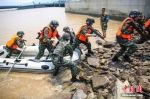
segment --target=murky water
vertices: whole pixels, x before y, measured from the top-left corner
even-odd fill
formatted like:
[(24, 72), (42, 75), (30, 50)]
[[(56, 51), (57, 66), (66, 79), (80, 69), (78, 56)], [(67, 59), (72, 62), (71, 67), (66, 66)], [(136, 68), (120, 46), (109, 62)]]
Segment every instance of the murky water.
[[(4, 11), (0, 12), (0, 45), (5, 45), (8, 39), (18, 31), (21, 30), (25, 32), (24, 40), (25, 39), (27, 40), (26, 45), (30, 45), (33, 43), (38, 44), (38, 40), (34, 38), (38, 37), (37, 36), (37, 32), (38, 32), (52, 20), (57, 20), (59, 21), (59, 25), (58, 30), (61, 36), (63, 34), (63, 30), (62, 30), (64, 26), (68, 26), (76, 32), (82, 24), (84, 24), (86, 19), (89, 15), (85, 15), (75, 14), (65, 13), (65, 8), (55, 7), (51, 7), (47, 8), (42, 8), (32, 9), (22, 10)], [(49, 82), (45, 79), (51, 75), (49, 74), (40, 74), (28, 73), (10, 72), (7, 78), (2, 82), (0, 82), (0, 99), (40, 99), (44, 98), (42, 96), (50, 95), (54, 93), (55, 91), (56, 86), (54, 86)], [(114, 41), (115, 39), (115, 33), (120, 23), (119, 21), (110, 20), (108, 24), (107, 36), (106, 40), (110, 41)], [(100, 22), (99, 17), (94, 17), (95, 21), (95, 24), (93, 24), (93, 27), (101, 32)], [(92, 43), (92, 48), (97, 47), (96, 43), (95, 45), (95, 40), (100, 39), (97, 37), (95, 38), (90, 38), (90, 39)], [(0, 76), (1, 78), (5, 75), (6, 71), (0, 71)]]

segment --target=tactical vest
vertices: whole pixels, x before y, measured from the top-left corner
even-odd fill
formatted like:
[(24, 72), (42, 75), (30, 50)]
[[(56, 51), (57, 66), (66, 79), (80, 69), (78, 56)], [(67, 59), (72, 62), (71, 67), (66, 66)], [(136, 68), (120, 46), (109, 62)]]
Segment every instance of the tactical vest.
[[(85, 41), (89, 38), (82, 33), (82, 28), (85, 26), (89, 26), (87, 24), (83, 24), (85, 25), (82, 25), (76, 34), (76, 35), (79, 39), (80, 40), (85, 42)], [(90, 29), (87, 30), (89, 35), (90, 33), (91, 35), (91, 30)]]
[[(132, 39), (132, 35), (130, 34), (123, 34), (122, 32), (122, 28), (124, 24), (127, 20), (129, 20), (133, 21), (133, 19), (129, 17), (125, 19), (120, 25), (116, 34), (118, 36), (122, 35), (121, 36), (121, 37), (126, 39), (131, 40)], [(126, 29), (128, 30), (132, 30), (133, 29), (132, 26), (130, 26)]]
[(19, 37), (18, 36), (16, 33), (15, 35), (13, 35), (11, 39), (6, 43), (7, 46), (15, 50), (15, 48), (16, 50), (18, 46), (15, 42), (15, 39)]
[(47, 26), (43, 28), (41, 32), (40, 39), (42, 39), (43, 42), (47, 42), (46, 41), (44, 38), (44, 29), (47, 28), (50, 30), (47, 32), (49, 38), (52, 39), (50, 38), (55, 38), (58, 32), (55, 28), (54, 32), (52, 32), (52, 30), (48, 24)]
[(63, 57), (64, 55), (65, 48), (67, 44), (70, 44), (66, 41), (61, 40), (54, 50), (53, 54), (59, 55), (59, 56)]

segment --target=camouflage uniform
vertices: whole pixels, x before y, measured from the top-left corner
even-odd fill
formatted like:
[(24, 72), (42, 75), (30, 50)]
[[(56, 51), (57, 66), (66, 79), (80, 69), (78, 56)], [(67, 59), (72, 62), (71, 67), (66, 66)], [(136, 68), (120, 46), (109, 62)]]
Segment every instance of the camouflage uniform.
[[(73, 49), (73, 50), (78, 47), (79, 47), (79, 44), (82, 43), (86, 46), (88, 50), (91, 50), (91, 44), (88, 39), (87, 41), (86, 39), (86, 42), (79, 40), (78, 36), (77, 38), (76, 36), (72, 45)], [(86, 35), (87, 33), (87, 28), (89, 27), (85, 26), (84, 26), (81, 31), (82, 31), (82, 34)]]
[(78, 74), (77, 68), (75, 63), (70, 60), (67, 60), (63, 58), (66, 53), (64, 52), (68, 52), (71, 57), (73, 56), (73, 51), (71, 46), (67, 41), (63, 40), (61, 40), (54, 50), (52, 57), (52, 61), (55, 66), (54, 72), (53, 76), (56, 76), (58, 73), (59, 67), (64, 66), (65, 68), (65, 66), (70, 68), (71, 70), (72, 77), (76, 77)]
[(73, 32), (71, 32), (69, 33), (71, 38), (70, 41), (70, 45), (72, 45), (74, 41), (75, 37), (75, 33)]
[[(145, 41), (150, 40), (150, 21), (149, 21), (149, 25), (148, 25), (148, 21), (146, 23), (145, 22), (144, 20), (138, 21), (139, 25), (141, 25), (141, 26), (143, 28), (144, 25), (145, 25), (145, 31), (148, 31), (148, 35), (145, 35), (143, 34), (143, 35), (140, 35), (140, 39), (136, 40), (135, 43), (140, 44), (144, 43)], [(142, 33), (144, 30), (142, 30)], [(147, 27), (146, 24), (147, 24)], [(149, 19), (150, 20), (150, 19)], [(145, 24), (144, 24), (145, 23)]]
[[(49, 30), (50, 29), (46, 28), (44, 30), (44, 37), (46, 41), (47, 42), (43, 42), (42, 39), (39, 39), (39, 51), (36, 57), (34, 58), (36, 59), (40, 59), (44, 54), (45, 49), (47, 49), (50, 53), (53, 47), (52, 43), (55, 41), (51, 40), (47, 34), (47, 33)], [(60, 40), (60, 36), (58, 35), (56, 36), (58, 40)]]
[[(20, 50), (16, 49), (14, 50), (13, 48), (9, 47), (6, 45), (6, 50), (8, 53), (6, 56), (6, 58), (10, 58), (12, 55), (13, 54), (18, 54), (18, 55), (22, 52)], [(15, 39), (15, 44), (17, 44), (19, 48), (23, 48), (24, 47), (24, 43), (22, 42), (22, 38), (19, 38), (19, 37)], [(19, 58), (20, 58), (20, 57), (19, 56)]]
[[(103, 32), (104, 30), (106, 33), (107, 27), (108, 20), (105, 19), (108, 17), (108, 16), (106, 12), (104, 13), (102, 13), (100, 17), (100, 24)], [(106, 24), (106, 25), (105, 26), (105, 24)]]
[[(121, 38), (121, 42), (120, 40), (117, 36), (116, 40), (117, 38), (117, 41), (119, 44), (121, 48), (115, 55), (113, 59), (114, 61), (115, 59), (114, 60), (115, 56), (117, 58), (120, 56), (127, 50), (127, 52), (125, 54), (124, 58), (126, 58), (127, 56), (127, 60), (132, 61), (130, 60), (129, 59), (128, 57), (132, 55), (137, 49), (137, 44), (131, 40), (125, 39), (126, 38)], [(133, 29), (132, 27), (132, 30), (128, 30), (128, 27), (132, 25), (130, 24), (131, 20), (127, 20), (124, 24), (121, 30), (123, 34), (132, 34), (133, 32), (134, 27)]]

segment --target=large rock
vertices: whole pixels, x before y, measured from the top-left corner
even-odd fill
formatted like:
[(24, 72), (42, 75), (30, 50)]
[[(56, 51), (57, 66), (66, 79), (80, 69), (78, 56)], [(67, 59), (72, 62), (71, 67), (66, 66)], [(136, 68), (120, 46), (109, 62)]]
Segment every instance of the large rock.
[(99, 88), (104, 88), (108, 86), (109, 82), (109, 80), (106, 76), (94, 75), (92, 78), (92, 82), (93, 88), (95, 91)]
[(105, 42), (102, 44), (104, 48), (110, 48), (115, 46), (116, 44), (116, 42), (112, 42), (108, 41), (106, 42)]
[(87, 58), (87, 60), (88, 64), (94, 66), (98, 66), (99, 64), (99, 59), (96, 58), (92, 58), (91, 57)]
[(73, 96), (72, 99), (86, 99), (87, 95), (82, 91), (84, 90), (76, 90), (76, 91)]

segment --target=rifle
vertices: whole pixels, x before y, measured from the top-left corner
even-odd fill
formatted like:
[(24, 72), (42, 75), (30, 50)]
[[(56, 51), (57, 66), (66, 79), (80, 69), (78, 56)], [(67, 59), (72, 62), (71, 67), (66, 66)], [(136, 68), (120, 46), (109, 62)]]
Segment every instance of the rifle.
[(107, 42), (99, 31), (90, 26), (87, 27), (93, 31), (91, 32), (94, 32), (97, 36), (98, 34), (98, 38), (99, 37), (102, 39), (106, 42)]
[[(139, 24), (138, 28), (131, 20), (131, 26), (132, 24), (133, 28), (135, 28), (140, 35), (145, 38), (146, 42), (148, 40), (146, 35), (145, 35), (144, 35), (145, 34), (147, 33), (146, 32), (140, 24)], [(143, 33), (143, 32), (145, 33), (143, 35)]]

